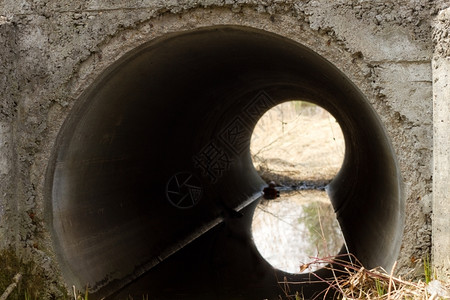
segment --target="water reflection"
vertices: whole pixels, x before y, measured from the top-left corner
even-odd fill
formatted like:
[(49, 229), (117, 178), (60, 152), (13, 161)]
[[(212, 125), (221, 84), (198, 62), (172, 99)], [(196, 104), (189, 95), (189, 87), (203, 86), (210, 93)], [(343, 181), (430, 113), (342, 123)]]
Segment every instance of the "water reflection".
[[(281, 270), (292, 273), (299, 273), (301, 265), (313, 261), (315, 257), (324, 257), (337, 254), (344, 243), (341, 231), (326, 191), (316, 190), (306, 190), (302, 191), (281, 191), (281, 197), (276, 200), (262, 201), (255, 211), (252, 227), (254, 241), (262, 256), (273, 266)], [(307, 269), (303, 272), (310, 272), (321, 267), (316, 265), (314, 269)]]

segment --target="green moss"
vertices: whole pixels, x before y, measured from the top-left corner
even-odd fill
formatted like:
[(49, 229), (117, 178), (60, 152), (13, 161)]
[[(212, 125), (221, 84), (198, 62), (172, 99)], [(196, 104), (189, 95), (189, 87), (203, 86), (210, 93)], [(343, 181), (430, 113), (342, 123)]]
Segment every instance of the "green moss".
[(18, 273), (22, 274), (22, 278), (19, 282), (17, 286), (8, 297), (8, 300), (22, 300), (27, 299), (32, 300), (45, 298), (41, 294), (45, 289), (45, 282), (44, 273), (39, 266), (31, 262), (25, 263), (20, 259), (12, 249), (7, 249), (0, 251), (0, 296), (13, 281), (13, 277)]

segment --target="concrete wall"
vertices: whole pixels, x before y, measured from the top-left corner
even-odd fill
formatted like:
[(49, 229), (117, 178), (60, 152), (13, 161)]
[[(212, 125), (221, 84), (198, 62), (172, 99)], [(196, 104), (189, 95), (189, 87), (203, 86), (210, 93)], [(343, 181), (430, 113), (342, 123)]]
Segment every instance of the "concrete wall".
[(435, 49), (432, 62), (433, 70), (433, 94), (434, 116), (434, 129), (433, 134), (434, 142), (433, 155), (434, 159), (433, 163), (434, 167), (433, 178), (433, 214), (432, 223), (433, 227), (432, 236), (432, 253), (435, 265), (438, 269), (438, 275), (450, 277), (450, 255), (448, 249), (450, 249), (450, 236), (449, 232), (450, 224), (450, 148), (450, 90), (449, 79), (450, 69), (449, 52), (450, 46), (448, 34), (450, 26), (450, 10), (447, 9), (440, 12), (434, 24), (433, 39), (435, 43)]
[[(448, 202), (448, 147), (449, 115), (444, 93), (435, 85), (436, 120), (445, 120), (435, 123), (435, 145), (440, 149), (433, 169), (433, 96), (432, 78), (441, 78), (448, 68), (447, 54), (435, 51), (432, 36), (432, 20), (447, 6), (446, 1), (292, 1), (217, 1), (213, 0), (195, 1), (26, 1), (3, 0), (0, 6), (0, 41), (2, 46), (0, 53), (0, 246), (13, 245), (27, 256), (45, 265), (54, 278), (58, 277), (58, 265), (54, 260), (52, 242), (49, 238), (45, 194), (46, 169), (59, 130), (83, 91), (109, 66), (125, 53), (146, 42), (169, 33), (220, 24), (249, 26), (278, 34), (303, 44), (327, 59), (341, 70), (365, 95), (379, 115), (392, 142), (403, 178), (406, 209), (404, 240), (398, 260), (397, 273), (406, 274), (412, 270), (419, 274), (421, 260), (431, 249), (433, 187), (439, 194), (435, 194), (434, 209), (437, 220), (447, 223), (445, 215), (436, 215), (436, 210), (443, 212)], [(437, 71), (432, 71), (433, 52), (435, 56), (434, 63)], [(446, 27), (438, 27), (437, 32), (444, 31)], [(435, 226), (434, 233), (443, 229)], [(434, 251), (436, 258), (443, 253)], [(448, 246), (448, 234), (442, 233), (445, 237)], [(441, 45), (445, 42), (435, 38)]]

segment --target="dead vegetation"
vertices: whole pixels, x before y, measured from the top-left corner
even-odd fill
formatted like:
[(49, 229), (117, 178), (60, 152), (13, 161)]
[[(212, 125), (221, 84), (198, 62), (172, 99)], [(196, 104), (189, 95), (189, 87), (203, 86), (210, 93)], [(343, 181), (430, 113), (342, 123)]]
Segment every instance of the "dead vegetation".
[[(320, 294), (314, 299), (379, 299), (402, 300), (426, 300), (450, 299), (450, 283), (446, 283), (437, 279), (430, 270), (424, 270), (425, 276), (423, 280), (415, 281), (409, 281), (393, 275), (395, 270), (395, 264), (390, 273), (381, 268), (365, 269), (353, 255), (341, 255), (337, 256), (324, 258), (317, 258), (311, 263), (300, 266), (300, 269), (307, 269), (316, 264), (326, 265), (325, 268), (329, 269), (333, 275), (331, 278), (321, 278), (313, 273), (317, 282), (325, 282), (329, 286)], [(297, 300), (304, 299), (302, 295), (297, 292), (291, 295), (291, 290), (298, 290), (295, 286), (306, 284), (311, 284), (311, 281), (301, 282), (289, 282), (285, 281), (280, 283), (284, 288), (286, 299), (293, 300)], [(431, 268), (431, 266), (425, 262), (425, 268)]]

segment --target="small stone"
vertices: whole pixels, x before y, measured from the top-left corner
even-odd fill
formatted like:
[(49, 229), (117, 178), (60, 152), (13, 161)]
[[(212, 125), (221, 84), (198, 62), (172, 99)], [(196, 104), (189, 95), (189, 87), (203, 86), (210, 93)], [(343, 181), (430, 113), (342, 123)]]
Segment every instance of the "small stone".
[(427, 288), (427, 292), (431, 295), (436, 295), (436, 296), (444, 298), (444, 299), (449, 298), (450, 298), (450, 290), (444, 286), (443, 285), (439, 280), (433, 280), (428, 284)]

